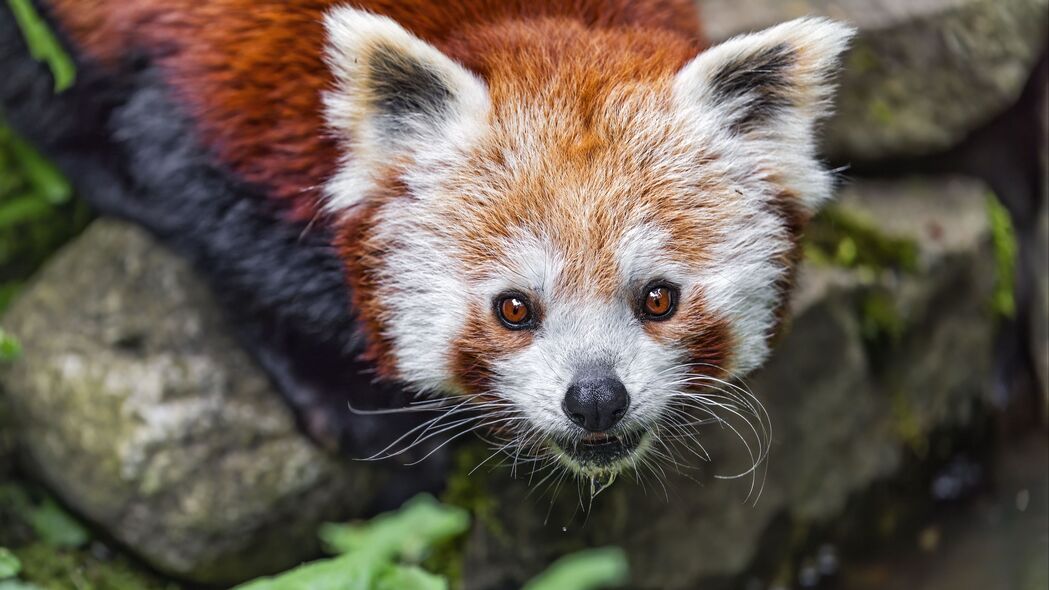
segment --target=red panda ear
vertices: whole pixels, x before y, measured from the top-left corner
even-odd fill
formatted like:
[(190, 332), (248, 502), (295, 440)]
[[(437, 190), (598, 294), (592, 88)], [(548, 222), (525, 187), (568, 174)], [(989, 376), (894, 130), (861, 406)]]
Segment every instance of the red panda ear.
[(391, 19), (356, 9), (341, 6), (325, 16), (325, 26), (328, 37), (326, 60), (334, 75), (335, 85), (324, 97), (327, 123), (343, 143), (347, 162), (328, 184), (329, 210), (343, 210), (367, 193), (377, 169), (406, 157), (418, 157), (421, 152), (434, 150), (450, 142), (461, 146), (482, 127), (487, 115), (489, 103), (487, 89), (482, 81), (434, 47), (411, 34)]
[(677, 104), (688, 111), (699, 123), (725, 137), (740, 137), (761, 142), (753, 148), (787, 176), (806, 205), (814, 208), (830, 195), (829, 182), (815, 159), (815, 124), (830, 114), (834, 90), (834, 80), (841, 56), (855, 32), (851, 26), (821, 18), (801, 18), (756, 33), (739, 36), (706, 50), (686, 65), (675, 77), (673, 90)]

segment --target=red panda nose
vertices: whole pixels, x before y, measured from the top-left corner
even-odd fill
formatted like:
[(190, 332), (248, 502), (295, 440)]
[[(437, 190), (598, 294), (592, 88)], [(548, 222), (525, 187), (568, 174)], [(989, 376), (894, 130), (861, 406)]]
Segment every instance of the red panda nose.
[(602, 370), (581, 374), (568, 389), (561, 408), (572, 422), (590, 432), (603, 432), (608, 430), (621, 420), (629, 406), (629, 396), (624, 385), (611, 371)]

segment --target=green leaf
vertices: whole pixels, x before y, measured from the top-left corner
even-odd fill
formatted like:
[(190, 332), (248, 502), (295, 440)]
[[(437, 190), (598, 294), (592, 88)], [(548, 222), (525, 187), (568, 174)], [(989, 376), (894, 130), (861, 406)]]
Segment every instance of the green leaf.
[(42, 590), (40, 587), (33, 584), (22, 582), (15, 580), (0, 580), (0, 590)]
[(343, 555), (306, 564), (277, 576), (256, 580), (240, 586), (236, 590), (447, 590), (449, 584), (443, 579), (416, 567), (393, 564), (395, 557), (417, 559), (435, 543), (465, 532), (469, 525), (469, 515), (465, 510), (442, 505), (430, 496), (420, 495), (407, 502), (400, 510), (380, 515), (365, 523), (353, 525), (325, 525), (320, 532), (321, 538), (331, 550)]
[(0, 362), (9, 361), (13, 360), (19, 357), (21, 353), (21, 346), (17, 339), (10, 335), (0, 328)]
[(558, 560), (545, 571), (526, 585), (523, 590), (591, 590), (621, 586), (628, 581), (628, 563), (624, 552), (618, 548), (611, 547), (586, 550), (566, 556)]
[(411, 561), (418, 561), (429, 547), (436, 543), (464, 533), (469, 527), (469, 513), (460, 508), (443, 505), (429, 495), (420, 495), (407, 502), (399, 511), (379, 515), (367, 523), (354, 525), (326, 524), (320, 530), (321, 539), (330, 550), (337, 553), (365, 552), (380, 560), (388, 560), (398, 556)]
[(239, 586), (234, 590), (448, 590), (448, 582), (442, 578), (414, 566), (403, 566), (370, 560), (368, 555), (359, 553), (339, 556), (306, 564), (277, 576), (256, 580)]
[(51, 212), (52, 206), (45, 200), (32, 195), (26, 195), (12, 199), (0, 204), (0, 229), (9, 228), (22, 223), (47, 217)]
[(1015, 282), (1018, 246), (1014, 228), (1009, 213), (993, 194), (987, 198), (987, 204), (996, 268), (995, 286), (992, 296), (992, 308), (997, 315), (1008, 318), (1014, 317), (1016, 312), (1015, 291)]
[(69, 201), (72, 196), (72, 187), (59, 170), (32, 147), (14, 133), (7, 132), (5, 139), (14, 157), (15, 163), (32, 189), (33, 193), (52, 205), (58, 205)]
[(87, 543), (90, 537), (86, 529), (60, 507), (54, 500), (47, 498), (40, 506), (32, 509), (28, 515), (28, 522), (40, 540), (53, 547), (60, 548), (72, 548), (79, 547)]
[(32, 56), (39, 61), (46, 62), (51, 70), (55, 83), (55, 92), (60, 92), (70, 87), (75, 80), (75, 66), (29, 0), (8, 0), (8, 4), (21, 30)]
[[(21, 281), (0, 281), (0, 314), (2, 314), (22, 286)], [(7, 335), (6, 339), (0, 335), (0, 360), (11, 360), (4, 358), (4, 350), (16, 357), (20, 354), (21, 350), (18, 342), (13, 336)], [(0, 266), (4, 265), (3, 256), (3, 251), (0, 247)]]
[(448, 582), (443, 578), (425, 571), (415, 566), (394, 566), (381, 574), (374, 584), (374, 590), (448, 590), (449, 586)]
[(239, 586), (235, 590), (373, 590), (374, 582), (381, 570), (391, 566), (378, 562), (372, 562), (352, 554), (305, 564), (275, 577), (262, 578)]
[(21, 562), (11, 551), (4, 547), (0, 547), (0, 579), (11, 578), (17, 575), (21, 570)]

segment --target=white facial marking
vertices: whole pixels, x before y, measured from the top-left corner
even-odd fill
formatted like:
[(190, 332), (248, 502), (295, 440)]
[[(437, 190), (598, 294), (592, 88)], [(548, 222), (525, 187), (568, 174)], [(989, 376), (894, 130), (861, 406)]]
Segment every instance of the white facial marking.
[[(384, 168), (405, 159), (412, 161), (414, 182), (428, 184), (432, 172), (458, 157), (483, 134), (489, 106), (487, 89), (482, 81), (432, 46), (415, 37), (390, 18), (347, 7), (338, 7), (329, 12), (324, 21), (328, 37), (326, 60), (336, 79), (336, 86), (324, 95), (326, 120), (345, 148), (339, 171), (325, 184), (328, 211), (346, 211), (372, 192)], [(381, 94), (386, 91), (396, 98), (430, 84), (438, 86), (434, 92), (414, 97), (416, 111), (390, 110)], [(406, 75), (399, 81), (391, 71), (391, 63), (396, 75)]]

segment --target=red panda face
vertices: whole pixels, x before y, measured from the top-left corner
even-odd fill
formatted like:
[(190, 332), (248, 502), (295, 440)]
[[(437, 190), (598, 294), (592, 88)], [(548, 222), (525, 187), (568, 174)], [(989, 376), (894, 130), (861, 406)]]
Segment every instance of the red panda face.
[[(329, 124), (345, 141), (346, 158), (339, 174), (328, 183), (329, 209), (342, 219), (341, 241), (357, 309), (371, 339), (370, 355), (384, 375), (405, 381), (421, 391), (466, 396), (487, 411), (481, 423), (510, 439), (507, 445), (551, 457), (585, 475), (612, 473), (637, 461), (684, 408), (713, 411), (720, 399), (746, 406), (731, 382), (762, 364), (784, 303), (801, 225), (830, 194), (831, 180), (814, 157), (813, 125), (824, 112), (831, 92), (827, 81), (850, 33), (844, 26), (818, 20), (797, 21), (715, 47), (690, 60), (685, 48), (656, 34), (590, 33), (563, 23), (538, 23), (478, 33), (486, 53), (473, 62), (485, 81), (387, 19), (347, 8), (329, 14), (329, 60), (339, 84), (326, 98)], [(557, 60), (545, 52), (550, 43), (557, 47)]]

